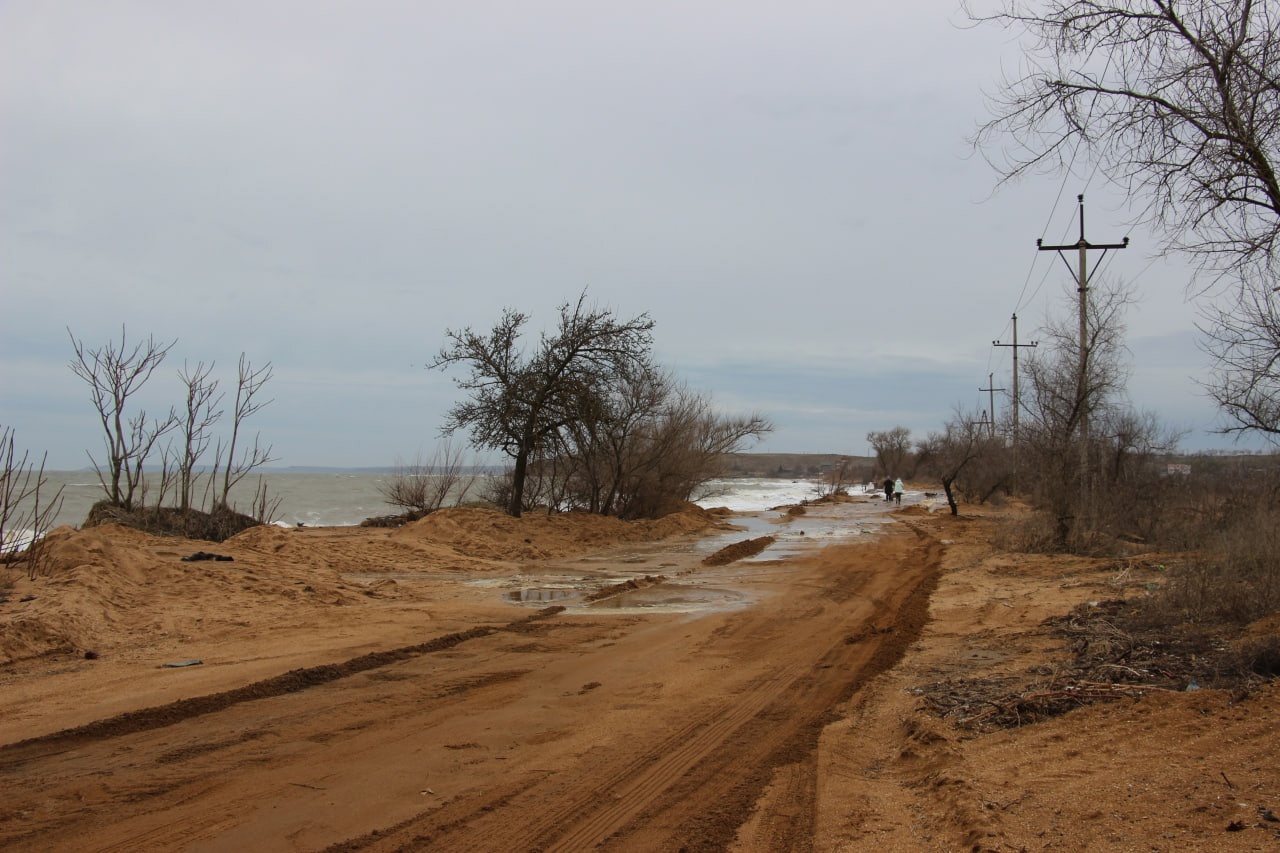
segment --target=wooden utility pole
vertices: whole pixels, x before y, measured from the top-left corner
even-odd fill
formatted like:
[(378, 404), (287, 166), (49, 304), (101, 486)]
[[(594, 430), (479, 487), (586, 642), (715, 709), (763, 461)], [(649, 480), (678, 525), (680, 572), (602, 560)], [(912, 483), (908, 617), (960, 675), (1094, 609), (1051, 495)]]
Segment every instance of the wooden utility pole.
[(1038, 342), (1034, 341), (1027, 343), (1019, 344), (1018, 336), (1017, 316), (1015, 312), (1012, 316), (1012, 327), (1013, 341), (1010, 345), (1002, 343), (998, 340), (993, 340), (993, 347), (1011, 347), (1013, 352), (1013, 368), (1012, 391), (1013, 397), (1012, 440), (1016, 460), (1017, 447), (1019, 439), (1019, 415), (1020, 407), (1019, 384), (1018, 349), (1022, 347), (1038, 347)]
[(1080, 235), (1077, 243), (1068, 245), (1046, 246), (1037, 238), (1037, 246), (1040, 251), (1057, 251), (1070, 269), (1070, 263), (1061, 252), (1072, 249), (1078, 250), (1077, 288), (1079, 301), (1079, 363), (1077, 381), (1077, 406), (1080, 416), (1082, 475), (1087, 477), (1089, 456), (1090, 418), (1087, 383), (1089, 348), (1088, 344), (1087, 303), (1088, 280), (1087, 250), (1102, 250), (1104, 259), (1107, 250), (1128, 248), (1129, 240), (1128, 236), (1119, 244), (1093, 244), (1087, 241), (1084, 231), (1084, 197), (1082, 193), (1078, 196), (1079, 210)]
[(995, 434), (994, 399), (994, 393), (997, 391), (1003, 392), (1007, 389), (1001, 388), (994, 388), (993, 373), (989, 373), (989, 382), (987, 388), (979, 388), (978, 391), (985, 391), (989, 392), (990, 400), (990, 412), (989, 433), (993, 438)]

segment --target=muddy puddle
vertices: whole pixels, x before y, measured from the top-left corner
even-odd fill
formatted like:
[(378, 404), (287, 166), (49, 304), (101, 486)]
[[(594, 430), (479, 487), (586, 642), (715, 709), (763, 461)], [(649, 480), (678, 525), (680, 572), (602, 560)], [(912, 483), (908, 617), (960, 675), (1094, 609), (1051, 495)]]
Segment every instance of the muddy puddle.
[(582, 609), (595, 613), (604, 612), (653, 612), (690, 613), (714, 610), (719, 611), (744, 607), (754, 602), (754, 597), (740, 590), (699, 587), (682, 584), (664, 584), (651, 587), (627, 591), (585, 604)]
[[(783, 510), (740, 512), (727, 519), (737, 528), (686, 541), (645, 544), (620, 551), (581, 558), (568, 567), (538, 567), (520, 576), (499, 580), (505, 600), (518, 604), (543, 606), (554, 603), (565, 607), (568, 614), (639, 613), (697, 613), (742, 608), (757, 602), (763, 594), (757, 586), (761, 580), (776, 578), (779, 562), (809, 551), (873, 535), (890, 520), (890, 505), (876, 499), (846, 503), (806, 507), (803, 513), (790, 514)], [(701, 560), (732, 544), (765, 536), (774, 536), (774, 543), (756, 555), (716, 568), (701, 566)], [(635, 589), (624, 589), (601, 598), (600, 592), (635, 579), (647, 579)]]
[[(803, 507), (803, 511), (782, 509), (736, 512), (726, 520), (734, 527), (705, 536), (630, 546), (611, 552), (589, 555), (569, 562), (524, 565), (517, 574), (504, 576), (464, 576), (407, 572), (342, 575), (347, 580), (368, 586), (389, 579), (401, 584), (463, 584), (517, 606), (542, 607), (557, 605), (565, 607), (568, 614), (674, 613), (691, 614), (746, 607), (762, 599), (762, 582), (775, 580), (789, 571), (783, 561), (806, 552), (875, 535), (890, 520), (891, 505), (875, 499)], [(771, 536), (775, 541), (759, 553), (719, 567), (704, 566), (701, 560), (737, 542)], [(904, 505), (921, 501), (919, 496), (909, 496)]]

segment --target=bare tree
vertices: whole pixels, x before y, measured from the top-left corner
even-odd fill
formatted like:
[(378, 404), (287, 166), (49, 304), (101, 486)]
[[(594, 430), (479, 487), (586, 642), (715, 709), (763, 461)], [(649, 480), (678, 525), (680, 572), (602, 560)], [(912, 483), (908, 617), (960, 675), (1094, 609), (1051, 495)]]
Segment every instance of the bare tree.
[[(1092, 298), (1087, 305), (1084, 341), (1073, 322), (1057, 317), (1048, 317), (1041, 333), (1041, 345), (1024, 362), (1024, 376), (1031, 386), (1030, 394), (1023, 397), (1024, 416), (1030, 416), (1037, 440), (1055, 448), (1054, 452), (1066, 453), (1069, 446), (1079, 447), (1089, 438), (1085, 428), (1086, 418), (1113, 405), (1117, 396), (1123, 394), (1129, 374), (1125, 354), (1123, 313), (1133, 301), (1131, 287), (1119, 281), (1103, 281), (1090, 289)], [(1087, 488), (1086, 469), (1083, 465), (1073, 468), (1077, 488)], [(1074, 306), (1076, 295), (1064, 293), (1064, 304)]]
[[(1027, 488), (1033, 504), (1053, 517), (1053, 548), (1088, 549), (1098, 535), (1116, 531), (1138, 515), (1152, 490), (1139, 484), (1149, 483), (1154, 456), (1174, 450), (1180, 435), (1162, 428), (1154, 415), (1133, 411), (1125, 396), (1129, 372), (1124, 343), (1123, 313), (1132, 300), (1128, 287), (1118, 282), (1104, 282), (1090, 290), (1094, 298), (1088, 305), (1085, 373), (1081, 375), (1078, 334), (1070, 321), (1050, 319), (1040, 333), (1040, 346), (1023, 362), (1025, 388), (1020, 434), (1020, 480)], [(1082, 429), (1085, 413), (1092, 420), (1089, 431)], [(1075, 293), (1064, 295), (1066, 304), (1075, 303)]]
[(143, 466), (163, 436), (178, 425), (180, 419), (172, 408), (164, 418), (150, 420), (144, 411), (129, 415), (130, 403), (176, 343), (160, 344), (153, 337), (129, 347), (124, 326), (118, 343), (110, 342), (96, 349), (88, 349), (68, 330), (76, 356), (69, 366), (74, 373), (89, 385), (92, 401), (103, 429), (106, 454), (105, 468), (89, 454), (109, 503), (131, 511), (142, 484)]
[(1229, 419), (1228, 433), (1260, 432), (1274, 436), (1280, 429), (1280, 383), (1274, 367), (1277, 357), (1275, 288), (1280, 260), (1280, 2), (1262, 0), (999, 0), (995, 13), (975, 11), (976, 0), (967, 5), (972, 21), (998, 25), (1028, 38), (1025, 62), (1019, 74), (1005, 80), (991, 100), (992, 114), (973, 139), (1007, 180), (1037, 170), (1070, 170), (1081, 153), (1131, 197), (1145, 202), (1139, 217), (1161, 231), (1166, 249), (1189, 254), (1211, 278), (1210, 285), (1232, 279), (1239, 290), (1230, 309), (1211, 305), (1202, 311), (1217, 371), (1206, 387)]
[(1190, 252), (1213, 270), (1275, 270), (1280, 236), (1280, 181), (1276, 178), (1280, 144), (1280, 6), (1267, 0), (1005, 0), (994, 14), (980, 13), (968, 4), (970, 20), (998, 25), (1029, 37), (1024, 66), (1018, 76), (1005, 80), (991, 101), (993, 115), (974, 137), (1002, 174), (1012, 178), (1038, 169), (1070, 169), (1079, 148), (1133, 197), (1147, 199), (1146, 218), (1164, 232), (1168, 247)]
[[(981, 460), (1004, 455), (1005, 447), (1002, 439), (993, 435), (979, 413), (966, 411), (958, 407), (941, 431), (931, 432), (926, 439), (918, 443), (917, 452), (923, 468), (938, 478), (943, 487), (952, 516), (958, 514), (958, 484), (967, 469), (971, 469)], [(991, 491), (999, 485), (987, 485)]]
[[(556, 452), (532, 458), (525, 490), (525, 505), (564, 510), (578, 509), (629, 518), (659, 517), (706, 493), (706, 485), (722, 475), (725, 456), (742, 450), (746, 441), (759, 438), (773, 429), (769, 421), (758, 414), (740, 416), (715, 413), (707, 397), (677, 385), (658, 403), (658, 407), (630, 425), (626, 431), (596, 424), (599, 433), (589, 437), (593, 443), (579, 444), (580, 431), (567, 429), (559, 435)], [(510, 500), (510, 471), (495, 481), (490, 499), (504, 503)]]
[(230, 438), (224, 448), (220, 443), (215, 454), (215, 477), (217, 468), (221, 464), (223, 473), (221, 494), (216, 506), (228, 508), (230, 490), (252, 471), (271, 462), (271, 446), (261, 447), (259, 434), (255, 434), (251, 446), (242, 449), (237, 458), (237, 446), (246, 420), (273, 401), (261, 400), (260, 395), (267, 382), (273, 377), (273, 368), (270, 362), (256, 370), (243, 352), (239, 360), (235, 402), (232, 417), (232, 426)]
[(897, 426), (889, 430), (869, 432), (866, 437), (879, 466), (886, 476), (908, 475), (904, 467), (910, 458), (912, 445), (909, 429), (901, 426)]
[(619, 373), (650, 358), (653, 322), (645, 313), (629, 320), (619, 320), (611, 310), (587, 306), (585, 291), (576, 301), (560, 305), (558, 330), (542, 334), (537, 348), (526, 356), (519, 340), (528, 316), (508, 308), (487, 336), (468, 329), (446, 332), (447, 341), (430, 367), (442, 369), (463, 364), (469, 373), (454, 382), (471, 396), (451, 407), (443, 432), (448, 435), (460, 429), (469, 429), (474, 447), (500, 450), (513, 460), (511, 491), (507, 511), (514, 516), (521, 515), (530, 460), (553, 453), (560, 430), (597, 402)]
[[(1023, 388), (1019, 454), (1027, 475), (1022, 479), (1037, 505), (1047, 508), (1055, 520), (1058, 546), (1065, 547), (1074, 527), (1089, 529), (1098, 505), (1092, 500), (1096, 484), (1096, 443), (1105, 440), (1104, 430), (1085, 430), (1086, 416), (1096, 423), (1107, 420), (1109, 412), (1121, 407), (1129, 369), (1125, 358), (1123, 312), (1132, 299), (1127, 288), (1118, 282), (1102, 282), (1092, 288), (1086, 319), (1087, 338), (1081, 341), (1074, 323), (1061, 317), (1050, 317), (1040, 332), (1040, 345), (1023, 363)], [(1064, 294), (1063, 304), (1074, 307), (1075, 293)]]

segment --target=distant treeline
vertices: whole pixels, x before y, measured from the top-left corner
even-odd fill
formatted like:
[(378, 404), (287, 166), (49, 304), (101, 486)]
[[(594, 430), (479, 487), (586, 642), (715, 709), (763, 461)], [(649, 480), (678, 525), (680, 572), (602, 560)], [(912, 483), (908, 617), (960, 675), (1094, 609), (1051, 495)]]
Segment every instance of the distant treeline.
[[(746, 453), (725, 454), (723, 468), (724, 476), (731, 478), (817, 478), (834, 469), (839, 459), (846, 460), (846, 482), (858, 482), (875, 477), (876, 460), (870, 456), (858, 456), (828, 453)], [(1273, 470), (1280, 467), (1280, 454), (1231, 450), (1168, 454), (1157, 459), (1159, 463), (1190, 465), (1196, 473), (1230, 476), (1237, 473)]]

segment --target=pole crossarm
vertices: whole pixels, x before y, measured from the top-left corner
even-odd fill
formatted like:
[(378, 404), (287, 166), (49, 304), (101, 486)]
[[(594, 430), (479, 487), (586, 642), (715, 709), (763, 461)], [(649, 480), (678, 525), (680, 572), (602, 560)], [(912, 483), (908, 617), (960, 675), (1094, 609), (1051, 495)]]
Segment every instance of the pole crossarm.
[[(1068, 250), (1076, 250), (1080, 252), (1082, 257), (1087, 250), (1103, 250), (1103, 256), (1099, 263), (1104, 259), (1107, 251), (1113, 249), (1124, 249), (1128, 247), (1130, 240), (1126, 235), (1120, 243), (1097, 244), (1089, 242), (1085, 236), (1083, 194), (1078, 195), (1080, 235), (1077, 243), (1061, 245), (1044, 245), (1042, 239), (1037, 239), (1036, 243), (1039, 251), (1056, 251), (1075, 277), (1077, 271), (1072, 267), (1070, 262), (1062, 252)], [(1082, 265), (1078, 280), (1078, 289), (1082, 291), (1088, 288), (1088, 277)]]

